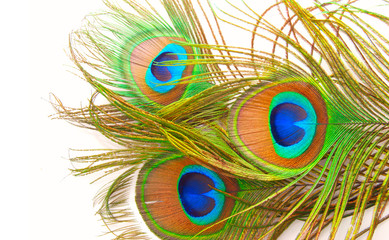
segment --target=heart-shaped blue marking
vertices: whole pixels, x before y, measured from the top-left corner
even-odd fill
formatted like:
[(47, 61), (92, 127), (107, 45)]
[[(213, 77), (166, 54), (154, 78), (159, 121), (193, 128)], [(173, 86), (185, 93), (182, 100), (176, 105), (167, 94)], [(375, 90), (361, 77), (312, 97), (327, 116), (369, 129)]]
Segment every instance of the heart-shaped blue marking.
[(295, 104), (291, 103), (282, 103), (273, 108), (270, 116), (270, 120), (271, 130), (274, 140), (280, 145), (285, 147), (293, 145), (299, 142), (304, 138), (305, 134), (304, 129), (298, 126), (298, 122), (299, 122), (307, 118), (307, 114), (305, 110), (301, 107)]
[(214, 182), (208, 177), (200, 173), (193, 172), (185, 174), (181, 178), (179, 184), (179, 195), (181, 199), (182, 204), (186, 212), (190, 215), (194, 217), (198, 217), (205, 216), (213, 210), (215, 206), (215, 200), (211, 197), (206, 194), (213, 190), (210, 186), (214, 187)]

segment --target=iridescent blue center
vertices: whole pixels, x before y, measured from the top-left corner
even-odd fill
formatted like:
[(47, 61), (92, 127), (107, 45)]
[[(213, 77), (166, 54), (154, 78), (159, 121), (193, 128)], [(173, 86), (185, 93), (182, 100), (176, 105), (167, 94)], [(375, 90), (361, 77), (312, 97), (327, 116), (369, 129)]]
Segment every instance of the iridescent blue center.
[(167, 66), (161, 66), (161, 63), (165, 61), (178, 60), (178, 56), (170, 52), (165, 52), (161, 54), (153, 61), (153, 62), (151, 66), (151, 71), (152, 73), (155, 77), (157, 80), (165, 82), (171, 80), (172, 76)]
[(304, 137), (305, 133), (304, 129), (298, 126), (298, 122), (303, 120), (307, 118), (307, 114), (305, 110), (301, 107), (295, 104), (291, 103), (283, 103), (278, 105), (272, 110), (270, 118), (271, 130), (273, 137), (278, 144), (285, 147), (293, 145), (301, 141)]
[(198, 173), (187, 173), (181, 177), (179, 184), (179, 193), (183, 207), (188, 214), (194, 217), (199, 217), (204, 216), (211, 212), (215, 205), (215, 200), (211, 196), (207, 196), (211, 193), (212, 189), (210, 186), (214, 187), (213, 181), (208, 177), (202, 174)]
[(269, 110), (269, 126), (275, 152), (280, 156), (286, 158), (296, 158), (306, 151), (314, 139), (317, 123), (317, 118), (315, 110), (309, 100), (301, 94), (296, 92), (281, 92), (272, 98)]
[(209, 224), (217, 220), (223, 209), (225, 198), (223, 194), (215, 190), (215, 188), (225, 192), (225, 185), (218, 175), (214, 172), (206, 168), (199, 165), (190, 165), (185, 167), (181, 173), (178, 183), (178, 192), (180, 201), (185, 213), (192, 222), (198, 225), (204, 225)]
[(175, 87), (178, 82), (178, 80), (182, 78), (186, 67), (185, 65), (178, 63), (165, 63), (168, 61), (182, 61), (187, 60), (187, 52), (183, 47), (173, 43), (171, 43), (161, 50), (151, 62), (146, 72), (145, 79), (146, 84), (153, 90), (159, 93), (167, 93)]

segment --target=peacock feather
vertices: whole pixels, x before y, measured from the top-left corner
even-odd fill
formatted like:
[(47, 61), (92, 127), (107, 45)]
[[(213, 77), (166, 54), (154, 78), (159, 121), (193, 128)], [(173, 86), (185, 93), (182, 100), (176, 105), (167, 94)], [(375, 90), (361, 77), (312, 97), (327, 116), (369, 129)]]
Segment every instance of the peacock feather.
[[(54, 105), (59, 113), (55, 117), (71, 121), (78, 126), (93, 129), (119, 144), (120, 148), (70, 159), (83, 165), (73, 170), (75, 176), (101, 172), (115, 178), (96, 197), (101, 205), (99, 213), (116, 239), (149, 239), (135, 216), (139, 213), (149, 229), (161, 239), (277, 239), (296, 219), (305, 222), (296, 239), (317, 239), (325, 227), (330, 227), (330, 239), (335, 239), (342, 219), (351, 216), (345, 239), (372, 238), (377, 225), (389, 217), (383, 213), (389, 197), (389, 42), (385, 30), (389, 25), (389, 16), (361, 8), (359, 1), (312, 2), (308, 5), (292, 0), (277, 0), (259, 4), (242, 1), (213, 3), (209, 1), (172, 0), (146, 1), (125, 0), (120, 3), (106, 2), (107, 12), (88, 16), (83, 27), (70, 35), (70, 56), (83, 76), (95, 89), (88, 106), (80, 109), (64, 107), (58, 99)], [(373, 216), (367, 229), (360, 228), (367, 208), (373, 208)], [(102, 95), (108, 103), (98, 105), (96, 101)], [(389, 10), (388, 1), (380, 1), (381, 8)], [(136, 206), (130, 206), (128, 200), (135, 195)], [(238, 38), (240, 43), (229, 43)], [(129, 191), (135, 183), (135, 192)]]

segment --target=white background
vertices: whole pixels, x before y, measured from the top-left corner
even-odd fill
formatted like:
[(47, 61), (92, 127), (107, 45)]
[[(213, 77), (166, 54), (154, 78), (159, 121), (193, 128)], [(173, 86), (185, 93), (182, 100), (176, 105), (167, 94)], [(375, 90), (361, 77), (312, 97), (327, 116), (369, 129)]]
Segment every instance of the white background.
[[(85, 103), (92, 91), (88, 85), (69, 71), (73, 70), (66, 54), (68, 35), (70, 31), (79, 27), (82, 19), (86, 14), (104, 8), (100, 0), (36, 0), (29, 2), (25, 0), (12, 3), (2, 3), (0, 16), (1, 28), (1, 68), (2, 73), (1, 104), (1, 131), (3, 139), (1, 161), (1, 210), (3, 222), (0, 228), (0, 239), (79, 240), (112, 239), (112, 236), (101, 236), (107, 230), (95, 214), (97, 209), (93, 207), (93, 197), (101, 185), (89, 185), (93, 178), (77, 178), (70, 175), (69, 148), (87, 149), (92, 148), (105, 148), (114, 146), (96, 133), (80, 129), (60, 120), (51, 120), (48, 116), (54, 113), (49, 101), (49, 93), (54, 92), (67, 106), (80, 106), (81, 102)], [(389, 223), (379, 225), (374, 240), (387, 239)], [(293, 239), (302, 223), (297, 223), (281, 237), (286, 240)]]

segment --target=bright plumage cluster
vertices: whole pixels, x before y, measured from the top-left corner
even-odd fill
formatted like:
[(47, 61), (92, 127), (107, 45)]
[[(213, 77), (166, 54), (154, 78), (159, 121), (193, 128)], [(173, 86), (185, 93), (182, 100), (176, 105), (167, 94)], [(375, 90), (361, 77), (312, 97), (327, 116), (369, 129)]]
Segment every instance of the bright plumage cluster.
[[(96, 90), (88, 107), (77, 109), (64, 107), (59, 101), (57, 105), (58, 117), (73, 121), (80, 126), (95, 129), (123, 147), (119, 149), (71, 160), (86, 165), (73, 171), (77, 176), (102, 171), (117, 178), (98, 195), (102, 206), (99, 212), (117, 239), (148, 239), (138, 226), (132, 212), (138, 210), (151, 231), (163, 239), (275, 239), (295, 220), (305, 221), (297, 239), (315, 239), (324, 227), (331, 225), (330, 239), (334, 239), (342, 218), (352, 216), (346, 239), (354, 239), (367, 231), (370, 240), (377, 225), (387, 218), (382, 213), (388, 200), (389, 168), (389, 41), (376, 25), (389, 27), (389, 16), (358, 8), (358, 1), (344, 3), (336, 1), (304, 7), (294, 0), (271, 1), (263, 10), (240, 0), (240, 7), (229, 3), (227, 9), (217, 7), (206, 1), (174, 0), (156, 1), (165, 11), (156, 10), (155, 3), (148, 1), (125, 0), (122, 6), (107, 2), (108, 12), (89, 16), (85, 26), (71, 35), (70, 54), (83, 76)], [(236, 32), (242, 38), (240, 46), (229, 45), (225, 27)], [(374, 208), (370, 229), (360, 229), (365, 209)], [(136, 183), (135, 200), (138, 207), (131, 210), (128, 201), (130, 195), (129, 186)], [(109, 103), (102, 105), (94, 104), (98, 95), (105, 97)], [(389, 7), (384, 1), (382, 7)]]

